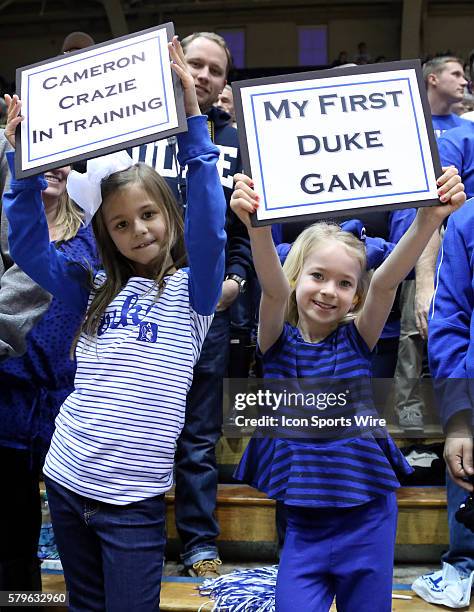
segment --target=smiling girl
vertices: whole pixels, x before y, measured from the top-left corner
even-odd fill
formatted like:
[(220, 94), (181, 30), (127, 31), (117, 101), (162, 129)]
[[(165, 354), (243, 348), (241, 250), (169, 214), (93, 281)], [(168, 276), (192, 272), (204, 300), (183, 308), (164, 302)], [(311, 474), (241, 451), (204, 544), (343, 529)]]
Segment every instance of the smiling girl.
[[(391, 437), (375, 438), (370, 431), (360, 435), (350, 432), (340, 439), (252, 438), (237, 470), (237, 477), (285, 504), (288, 525), (279, 567), (276, 588), (276, 611), (289, 612), (295, 609), (328, 612), (335, 595), (339, 612), (390, 612), (392, 575), (397, 513), (395, 490), (398, 486), (397, 476), (410, 470)], [(250, 216), (260, 205), (250, 177), (238, 174), (230, 206), (248, 228), (255, 267), (262, 288), (258, 340), (266, 378), (283, 380), (323, 377), (337, 382), (348, 378), (367, 379), (371, 376), (370, 357), (391, 309), (398, 285), (412, 268), (432, 235), (447, 216), (466, 201), (463, 187), (455, 169), (449, 167), (438, 181), (440, 199), (446, 205), (419, 209), (416, 219), (391, 254), (373, 275), (369, 285), (364, 244), (337, 225), (316, 224), (306, 229), (295, 241), (282, 269), (274, 246), (270, 227), (251, 227)], [(335, 410), (328, 409), (324, 416), (334, 415)], [(312, 389), (309, 379), (304, 388)]]
[[(181, 79), (189, 132), (178, 135), (180, 165), (188, 165), (187, 184), (188, 203), (184, 240), (180, 214), (166, 183), (155, 171), (142, 164), (134, 165), (125, 153), (88, 162), (87, 177), (74, 176), (68, 183), (74, 198), (93, 218), (93, 225), (103, 269), (94, 276), (92, 286), (87, 287), (88, 271), (49, 248), (40, 197), (41, 180), (12, 181), (12, 190), (4, 199), (10, 224), (12, 254), (20, 266), (42, 286), (65, 301), (77, 313), (85, 315), (76, 344), (77, 370), (74, 390), (61, 407), (44, 471), (54, 530), (70, 596), (70, 610), (158, 611), (165, 536), (165, 493), (172, 485), (175, 444), (184, 423), (186, 395), (192, 383), (193, 367), (198, 357), (220, 295), (224, 272), (225, 224), (225, 202), (216, 166), (220, 151), (210, 141), (205, 117), (200, 115), (192, 76), (187, 67), (177, 37), (169, 44), (173, 69)], [(11, 138), (20, 119), (17, 98), (10, 103), (7, 131)], [(189, 267), (184, 267), (185, 239)]]

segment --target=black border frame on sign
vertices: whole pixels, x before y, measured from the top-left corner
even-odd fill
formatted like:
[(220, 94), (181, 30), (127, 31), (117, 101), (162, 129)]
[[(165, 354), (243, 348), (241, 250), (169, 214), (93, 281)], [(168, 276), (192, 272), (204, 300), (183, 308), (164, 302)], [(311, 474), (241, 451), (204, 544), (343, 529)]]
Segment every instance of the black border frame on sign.
[[(179, 77), (172, 70), (172, 79), (178, 124), (176, 127), (137, 138), (133, 138), (117, 144), (72, 156), (68, 156), (50, 163), (42, 164), (25, 170), (21, 169), (22, 154), (21, 125), (17, 126), (15, 137), (16, 137), (15, 173), (18, 178), (25, 178), (39, 174), (47, 170), (69, 165), (77, 162), (95, 158), (129, 148), (167, 138), (178, 133), (187, 131), (187, 124), (184, 106), (183, 92)], [(166, 29), (168, 41), (171, 41), (175, 33), (173, 22), (167, 23), (119, 37), (66, 54), (72, 57), (95, 49), (99, 49), (118, 42), (128, 40), (152, 32)], [(60, 55), (16, 69), (16, 89), (19, 96), (21, 91), (22, 77), (24, 71), (33, 68), (45, 65), (59, 60), (64, 55)]]
[[(337, 76), (342, 76), (380, 73), (398, 70), (415, 70), (425, 122), (425, 127), (431, 153), (431, 159), (435, 176), (440, 176), (442, 172), (439, 155), (432, 123), (431, 112), (422, 73), (421, 62), (417, 60), (404, 60), (384, 63), (359, 66), (351, 66), (307, 72), (245, 80), (232, 83), (236, 119), (244, 174), (251, 176), (250, 161), (245, 126), (245, 117), (243, 112), (241, 90), (253, 86), (319, 79)], [(352, 208), (348, 207), (341, 210), (329, 210), (319, 213), (311, 213), (261, 220), (257, 218), (258, 212), (250, 216), (252, 226), (257, 227), (281, 223), (317, 220), (347, 216), (353, 213), (355, 218), (361, 214), (370, 212), (383, 211), (439, 205), (439, 199), (429, 199), (413, 202), (398, 203)]]

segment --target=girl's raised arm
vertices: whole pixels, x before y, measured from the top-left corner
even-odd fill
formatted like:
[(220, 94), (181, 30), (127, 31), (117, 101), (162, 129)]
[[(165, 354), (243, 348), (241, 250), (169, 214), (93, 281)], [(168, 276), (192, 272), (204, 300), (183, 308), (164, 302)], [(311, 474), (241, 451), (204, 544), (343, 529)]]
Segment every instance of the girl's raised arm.
[(216, 166), (221, 151), (211, 142), (207, 126), (207, 117), (201, 115), (196, 95), (194, 81), (185, 60), (180, 42), (176, 36), (168, 45), (173, 69), (180, 78), (183, 87), (185, 111), (188, 119), (188, 132), (178, 135), (178, 159), (181, 166), (188, 166), (188, 172), (186, 176), (187, 190), (187, 210), (185, 220), (185, 240), (190, 270), (189, 277), (189, 285), (191, 305), (196, 312), (202, 315), (210, 315), (214, 313), (221, 294), (225, 267), (225, 248), (226, 240), (225, 225), (226, 203)]
[(234, 178), (235, 186), (231, 201), (231, 208), (240, 219), (247, 227), (250, 238), (253, 260), (262, 291), (260, 306), (258, 337), (259, 348), (263, 354), (277, 341), (283, 329), (285, 318), (285, 312), (290, 292), (290, 287), (287, 279), (283, 272), (273, 241), (270, 226), (257, 228), (252, 227), (250, 220), (250, 214), (255, 212), (258, 207), (258, 197), (254, 190), (251, 178), (242, 174), (236, 174)]
[[(10, 252), (13, 259), (25, 273), (47, 291), (65, 303), (75, 312), (84, 313), (87, 306), (89, 292), (86, 286), (89, 274), (87, 269), (70, 260), (50, 242), (48, 227), (40, 192), (48, 187), (45, 179), (41, 176), (16, 180), (14, 168), (14, 152), (7, 152), (7, 158), (10, 168), (11, 176), (10, 189), (3, 197), (4, 208), (9, 224), (9, 238)], [(4, 96), (8, 107), (8, 116), (5, 135), (14, 148), (15, 145), (15, 128), (23, 120), (20, 115), (21, 103), (17, 96)]]
[(466, 198), (461, 180), (455, 167), (443, 168), (444, 172), (437, 182), (440, 199), (444, 204), (439, 206), (419, 208), (416, 216), (411, 226), (402, 237), (393, 251), (373, 275), (365, 303), (361, 312), (355, 322), (359, 332), (372, 351), (379, 338), (393, 303), (398, 285), (407, 275), (414, 266), (425, 248), (434, 232), (438, 230), (444, 219), (458, 208), (465, 202)]

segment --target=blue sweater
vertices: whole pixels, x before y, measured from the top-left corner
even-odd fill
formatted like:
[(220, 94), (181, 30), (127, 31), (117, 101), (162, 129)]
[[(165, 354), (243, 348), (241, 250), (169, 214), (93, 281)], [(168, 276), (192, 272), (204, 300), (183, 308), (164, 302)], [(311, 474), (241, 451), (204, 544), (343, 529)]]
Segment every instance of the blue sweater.
[[(286, 323), (280, 336), (273, 346), (263, 355), (264, 377), (271, 380), (270, 388), (279, 392), (283, 389), (300, 392), (319, 393), (319, 389), (343, 390), (349, 401), (330, 406), (319, 412), (310, 404), (306, 407), (282, 404), (277, 414), (310, 418), (316, 415), (326, 418), (346, 417), (353, 424), (314, 432), (314, 438), (296, 438), (294, 428), (273, 427), (273, 433), (281, 438), (252, 437), (236, 470), (235, 477), (266, 493), (271, 497), (290, 505), (309, 507), (351, 507), (364, 504), (399, 487), (397, 475), (403, 476), (411, 473), (411, 469), (389, 435), (383, 431), (361, 431), (356, 428), (354, 419), (357, 414), (377, 415), (372, 402), (370, 385), (371, 369), (371, 352), (353, 322), (341, 325), (324, 339), (316, 343), (308, 343), (302, 337), (298, 329)], [(316, 378), (322, 378), (322, 385), (318, 387)], [(281, 379), (283, 386), (274, 383)], [(307, 387), (302, 383), (307, 378)], [(288, 385), (295, 381), (294, 388)]]
[[(47, 312), (26, 337), (27, 350), (23, 356), (9, 359), (0, 363), (0, 421), (3, 425), (0, 429), (0, 445), (29, 450), (38, 461), (42, 464), (54, 430), (54, 420), (63, 401), (73, 391), (76, 362), (70, 356), (70, 348), (81, 323), (82, 316), (72, 312), (59, 298), (53, 298)], [(92, 268), (97, 265), (95, 243), (91, 228), (81, 228), (75, 237), (59, 245), (58, 249), (72, 260), (79, 262), (89, 262)]]
[(430, 366), (433, 377), (438, 380), (438, 388), (443, 398), (440, 404), (442, 422), (444, 426), (452, 415), (462, 410), (472, 409), (472, 401), (467, 382), (459, 379), (474, 379), (474, 319), (473, 315), (474, 299), (474, 199), (471, 199), (449, 218), (438, 260), (435, 282), (435, 291), (430, 309), (428, 350)]

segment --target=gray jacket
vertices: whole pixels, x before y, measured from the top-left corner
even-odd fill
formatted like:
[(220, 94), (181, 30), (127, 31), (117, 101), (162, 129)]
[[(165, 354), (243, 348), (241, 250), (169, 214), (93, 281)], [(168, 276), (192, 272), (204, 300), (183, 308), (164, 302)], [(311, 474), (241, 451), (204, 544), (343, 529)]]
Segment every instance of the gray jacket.
[[(7, 237), (8, 231), (6, 218), (3, 212), (0, 199), (0, 360), (10, 356), (16, 356), (23, 353), (26, 349), (26, 335), (39, 318), (43, 315), (50, 303), (51, 296), (35, 283), (15, 265), (10, 256)], [(4, 130), (0, 130), (0, 198), (3, 196), (4, 189), (8, 182), (8, 167), (5, 153), (10, 147), (4, 135)]]

